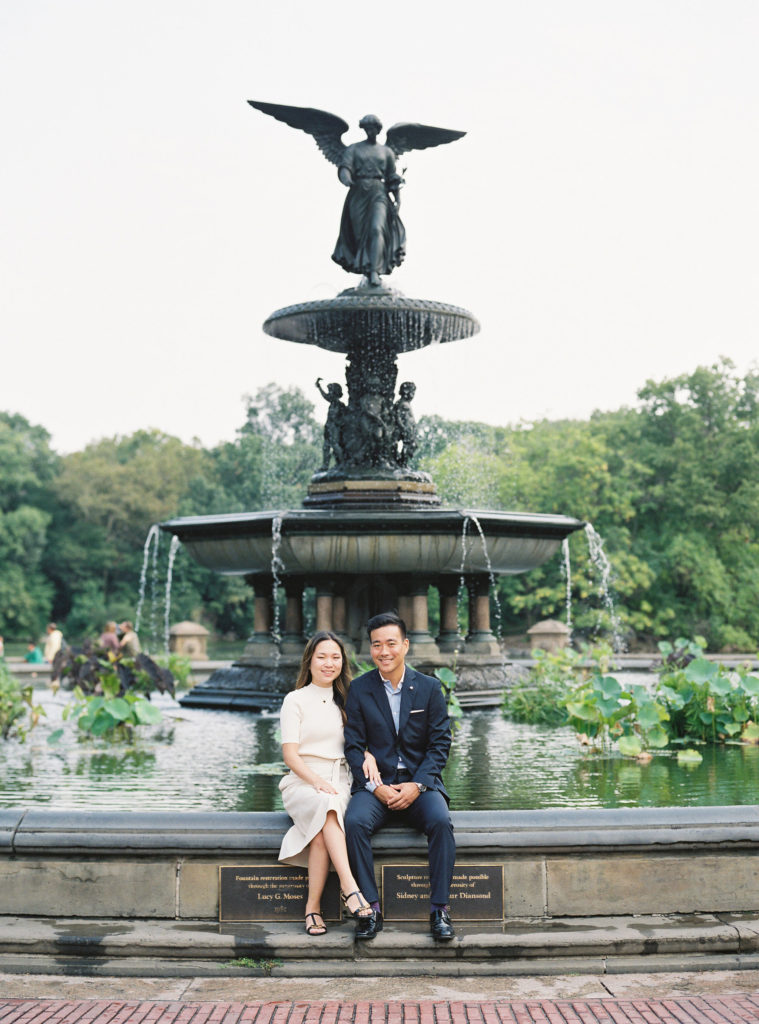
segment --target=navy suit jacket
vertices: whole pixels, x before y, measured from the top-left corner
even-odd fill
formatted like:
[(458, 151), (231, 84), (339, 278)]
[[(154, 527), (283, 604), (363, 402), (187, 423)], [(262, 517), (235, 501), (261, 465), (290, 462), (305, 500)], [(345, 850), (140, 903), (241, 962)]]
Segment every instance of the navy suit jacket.
[(438, 680), (418, 672), (407, 665), (401, 692), (399, 728), (396, 732), (383, 682), (377, 669), (357, 677), (351, 684), (346, 703), (345, 754), (353, 776), (352, 793), (365, 788), (366, 782), (362, 769), (365, 749), (375, 756), (382, 779), (391, 782), (397, 769), (399, 754), (413, 780), (438, 791), (449, 800), (440, 775), (447, 760), (451, 742), (450, 724), (444, 697)]

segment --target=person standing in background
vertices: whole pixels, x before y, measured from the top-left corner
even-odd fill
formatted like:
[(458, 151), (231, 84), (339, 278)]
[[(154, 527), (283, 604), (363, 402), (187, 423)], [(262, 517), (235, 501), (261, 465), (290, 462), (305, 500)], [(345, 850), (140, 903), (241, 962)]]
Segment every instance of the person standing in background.
[(56, 655), (61, 648), (63, 643), (63, 637), (62, 633), (58, 628), (55, 622), (50, 622), (47, 626), (43, 653), (46, 661), (52, 664)]

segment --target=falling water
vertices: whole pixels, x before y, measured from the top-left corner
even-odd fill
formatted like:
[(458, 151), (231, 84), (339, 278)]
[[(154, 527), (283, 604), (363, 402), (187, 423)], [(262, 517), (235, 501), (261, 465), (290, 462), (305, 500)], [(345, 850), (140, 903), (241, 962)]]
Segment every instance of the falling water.
[(506, 662), (502, 643), (503, 635), (503, 624), (501, 608), (497, 590), (497, 582), (489, 554), (485, 535), (478, 517), (470, 512), (469, 517), (478, 530), (482, 545), (483, 555), (486, 565), (490, 583), (490, 591), (493, 601), (495, 616), (495, 633), (498, 640), (502, 663), (505, 667)]
[(152, 634), (155, 635), (155, 614), (157, 561), (160, 533), (159, 524), (153, 524), (149, 529), (144, 546), (143, 561), (140, 578), (138, 603), (135, 618), (135, 632), (139, 631), (146, 590), (147, 575), (150, 556), (151, 543), (153, 545), (153, 569), (151, 589), (152, 610), (151, 619)]
[(280, 622), (278, 592), (281, 582), (279, 573), (285, 571), (285, 565), (280, 556), (282, 537), (282, 517), (276, 514), (272, 520), (272, 556), (271, 561), (272, 583), (272, 621), (271, 632), (275, 645), (275, 662), (279, 664)]
[(588, 543), (590, 559), (599, 575), (599, 584), (598, 593), (608, 614), (610, 622), (612, 647), (615, 653), (622, 652), (625, 648), (621, 622), (614, 608), (610, 585), (611, 571), (611, 565), (603, 549), (603, 541), (590, 522), (585, 524), (585, 532)]
[(571, 568), (569, 542), (569, 538), (565, 537), (562, 542), (562, 564), (566, 587), (566, 625), (570, 630), (572, 625), (571, 614), (572, 609), (571, 594)]
[(171, 606), (171, 591), (174, 561), (181, 542), (177, 536), (173, 535), (171, 541), (169, 550), (165, 592), (164, 621), (164, 647), (165, 653), (168, 658), (169, 650), (170, 614)]
[(459, 623), (461, 623), (461, 613), (462, 601), (467, 592), (465, 574), (465, 564), (467, 556), (467, 533), (470, 517), (466, 514), (463, 519), (461, 545), (460, 582), (457, 597), (457, 615)]

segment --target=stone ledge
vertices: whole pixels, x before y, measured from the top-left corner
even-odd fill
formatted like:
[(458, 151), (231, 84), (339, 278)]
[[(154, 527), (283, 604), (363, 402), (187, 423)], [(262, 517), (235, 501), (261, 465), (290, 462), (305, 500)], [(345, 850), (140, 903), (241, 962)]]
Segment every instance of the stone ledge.
[[(742, 805), (695, 808), (646, 808), (516, 811), (452, 811), (459, 851), (478, 855), (558, 851), (623, 850), (749, 849), (759, 846), (759, 805)], [(0, 855), (43, 853), (151, 856), (157, 853), (275, 855), (290, 823), (285, 812), (192, 812), (186, 813), (61, 811), (12, 808), (0, 811)], [(425, 853), (425, 838), (406, 828), (387, 828), (376, 836), (374, 846), (377, 854)]]

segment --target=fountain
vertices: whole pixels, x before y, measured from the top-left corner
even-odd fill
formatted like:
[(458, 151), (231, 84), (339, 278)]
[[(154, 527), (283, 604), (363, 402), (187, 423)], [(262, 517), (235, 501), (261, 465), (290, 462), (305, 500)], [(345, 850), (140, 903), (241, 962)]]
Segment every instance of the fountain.
[[(395, 157), (405, 151), (453, 142), (465, 133), (413, 124), (396, 124), (388, 131), (384, 147), (375, 141), (381, 125), (372, 115), (361, 122), (368, 139), (347, 147), (340, 140), (349, 125), (324, 111), (248, 101), (255, 108), (313, 136), (349, 190), (333, 259), (363, 280), (332, 299), (295, 304), (270, 314), (262, 328), (271, 337), (346, 354), (347, 404), (340, 383), (316, 384), (329, 409), (325, 427), (322, 465), (314, 473), (301, 509), (180, 518), (162, 524), (199, 564), (215, 572), (242, 575), (255, 591), (254, 630), (242, 657), (229, 668), (218, 671), (183, 699), (184, 705), (258, 710), (277, 706), (292, 683), (304, 642), (303, 594), (306, 588), (316, 589), (316, 629), (334, 629), (360, 657), (368, 655), (363, 629), (368, 616), (395, 607), (409, 625), (410, 657), (416, 668), (429, 672), (455, 658), (462, 698), (503, 688), (504, 660), (490, 621), (490, 598), (497, 575), (526, 572), (546, 561), (583, 522), (564, 516), (443, 508), (430, 475), (413, 468), (418, 436), (411, 404), (417, 386), (409, 380), (401, 383), (396, 394), (399, 355), (419, 348), (469, 338), (479, 331), (479, 323), (469, 311), (443, 302), (409, 298), (381, 282), (403, 259), (404, 230), (398, 214), (401, 177), (395, 172)], [(440, 598), (440, 631), (436, 638), (429, 631), (428, 588), (437, 587)], [(468, 634), (459, 635), (459, 605), (462, 588), (468, 601)], [(285, 594), (284, 623), (280, 630), (279, 589)], [(467, 525), (471, 524), (479, 542), (467, 544)]]
[[(316, 589), (316, 627), (335, 629), (362, 653), (363, 624), (370, 613), (395, 605), (410, 625), (413, 663), (424, 670), (456, 656), (461, 693), (503, 686), (501, 651), (490, 627), (490, 591), (494, 578), (541, 565), (584, 523), (567, 517), (442, 508), (430, 477), (414, 468), (413, 384), (406, 380), (395, 393), (398, 356), (410, 348), (468, 337), (478, 330), (474, 316), (455, 307), (406, 299), (380, 282), (402, 259), (405, 234), (398, 218), (394, 155), (406, 149), (453, 141), (461, 135), (419, 125), (394, 125), (384, 147), (376, 145), (377, 119), (366, 119), (367, 143), (342, 147), (344, 122), (320, 111), (253, 103), (256, 108), (314, 134), (321, 149), (337, 163), (349, 194), (333, 259), (368, 280), (327, 303), (307, 303), (274, 313), (264, 326), (272, 337), (346, 351), (348, 403), (336, 381), (320, 391), (330, 405), (321, 467), (316, 470), (301, 509), (176, 519), (161, 526), (171, 537), (169, 568), (180, 541), (197, 562), (217, 572), (242, 574), (256, 591), (254, 632), (240, 662), (197, 688), (185, 703), (256, 709), (277, 704), (292, 683), (302, 647), (304, 588)], [(29, 969), (40, 953), (72, 972), (109, 970), (120, 959), (149, 955), (180, 973), (197, 973), (199, 962), (249, 962), (309, 974), (301, 924), (220, 922), (220, 867), (273, 865), (288, 819), (263, 804), (247, 814), (249, 782), (226, 784), (251, 758), (276, 800), (277, 740), (270, 717), (190, 712), (180, 726), (191, 744), (128, 750), (126, 765), (100, 750), (90, 772), (82, 768), (75, 741), (68, 760), (45, 744), (46, 763), (34, 749), (26, 762), (16, 753), (4, 786), (15, 806), (0, 806), (1, 950)], [(600, 799), (588, 794), (588, 776), (606, 772), (594, 762), (562, 766), (557, 749), (535, 735), (520, 740), (502, 719), (474, 713), (462, 727), (469, 738), (449, 762), (457, 837), (457, 869), (476, 881), (484, 868), (500, 871), (501, 919), (472, 921), (452, 952), (458, 970), (480, 975), (555, 970), (562, 955), (567, 968), (625, 972), (645, 954), (656, 971), (692, 955), (698, 968), (736, 965), (757, 947), (759, 808), (752, 806), (648, 807), (658, 772), (620, 759), (600, 781)], [(373, 963), (338, 934), (314, 945), (313, 964), (338, 976), (386, 967), (386, 973), (442, 973), (454, 960), (441, 960), (432, 940), (389, 925)], [(727, 747), (723, 754), (740, 763), (741, 774), (716, 793), (716, 761), (702, 775), (706, 800), (745, 800), (756, 787), (756, 748)], [(92, 776), (96, 789), (106, 773), (131, 774), (105, 811), (94, 810), (88, 793), (62, 806), (59, 779)], [(424, 840), (404, 829), (387, 829), (374, 841), (375, 854), (389, 866), (425, 864)], [(431, 585), (441, 592), (441, 628), (437, 639), (430, 636), (427, 597)], [(512, 752), (521, 741), (529, 767), (548, 768), (527, 780)], [(468, 635), (459, 636), (458, 592), (468, 599)], [(141, 607), (152, 546), (155, 567), (157, 532), (146, 541)], [(383, 174), (362, 178), (361, 169), (382, 159)], [(529, 788), (537, 794), (539, 810), (526, 810)], [(673, 791), (667, 778), (661, 788), (667, 800)], [(599, 542), (597, 563), (607, 571)], [(286, 598), (281, 620), (279, 590)]]

